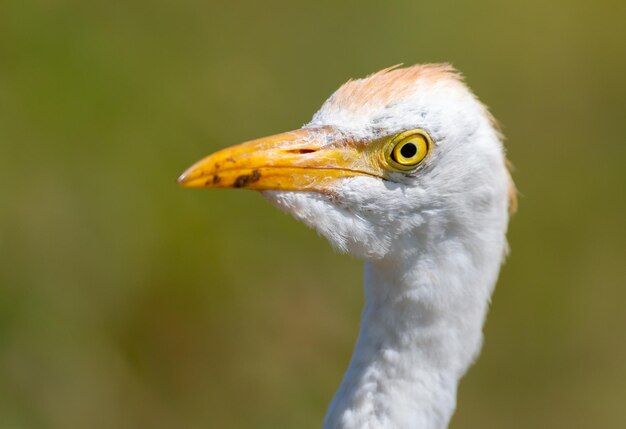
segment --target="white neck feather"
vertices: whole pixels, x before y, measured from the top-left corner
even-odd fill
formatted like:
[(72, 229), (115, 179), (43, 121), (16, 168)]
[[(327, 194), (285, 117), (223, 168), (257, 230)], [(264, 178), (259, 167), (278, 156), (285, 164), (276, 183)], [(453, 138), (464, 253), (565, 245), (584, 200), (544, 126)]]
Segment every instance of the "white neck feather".
[(359, 336), (348, 371), (327, 412), (324, 428), (329, 429), (353, 429), (396, 428), (437, 429), (446, 428), (455, 408), (457, 384), (480, 350), (482, 339), (482, 327), (489, 300), (506, 246), (504, 235), (505, 225), (494, 225), (479, 234), (458, 233), (447, 237), (410, 237), (419, 240), (421, 246), (398, 246), (410, 250), (410, 254), (394, 254), (376, 262), (367, 262), (365, 266), (365, 294), (366, 300)]

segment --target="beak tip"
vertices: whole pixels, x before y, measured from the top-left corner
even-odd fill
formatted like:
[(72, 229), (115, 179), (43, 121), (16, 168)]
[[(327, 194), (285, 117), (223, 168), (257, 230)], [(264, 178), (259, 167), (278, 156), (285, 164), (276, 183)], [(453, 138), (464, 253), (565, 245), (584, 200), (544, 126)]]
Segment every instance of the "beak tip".
[(189, 172), (189, 170), (188, 170), (184, 172), (177, 178), (177, 182), (180, 186), (187, 187), (191, 179)]

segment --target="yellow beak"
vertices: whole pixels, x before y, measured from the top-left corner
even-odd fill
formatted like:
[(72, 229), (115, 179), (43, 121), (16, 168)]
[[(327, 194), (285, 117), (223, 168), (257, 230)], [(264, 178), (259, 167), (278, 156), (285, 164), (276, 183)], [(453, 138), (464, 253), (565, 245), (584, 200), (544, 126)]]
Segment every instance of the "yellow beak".
[(282, 190), (328, 192), (332, 190), (332, 184), (341, 178), (366, 175), (383, 178), (383, 172), (379, 159), (366, 145), (347, 140), (331, 128), (319, 128), (301, 129), (247, 142), (221, 150), (201, 160), (189, 168), (177, 180), (182, 186), (194, 188), (244, 188), (256, 190)]

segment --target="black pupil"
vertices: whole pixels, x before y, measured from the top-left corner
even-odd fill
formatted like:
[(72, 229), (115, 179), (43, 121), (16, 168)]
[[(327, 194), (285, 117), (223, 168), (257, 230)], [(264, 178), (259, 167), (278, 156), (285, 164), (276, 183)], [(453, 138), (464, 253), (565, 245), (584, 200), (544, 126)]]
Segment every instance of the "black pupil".
[(417, 148), (415, 144), (411, 143), (406, 143), (400, 150), (401, 155), (406, 158), (411, 158), (416, 155), (417, 151)]

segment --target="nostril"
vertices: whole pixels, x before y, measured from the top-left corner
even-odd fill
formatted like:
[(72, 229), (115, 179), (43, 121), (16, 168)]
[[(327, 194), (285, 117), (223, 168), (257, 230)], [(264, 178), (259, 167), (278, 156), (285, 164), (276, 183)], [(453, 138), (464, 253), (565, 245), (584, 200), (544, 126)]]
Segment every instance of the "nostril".
[(315, 149), (302, 148), (300, 149), (295, 149), (287, 150), (287, 152), (297, 154), (307, 154), (312, 153), (318, 151)]

